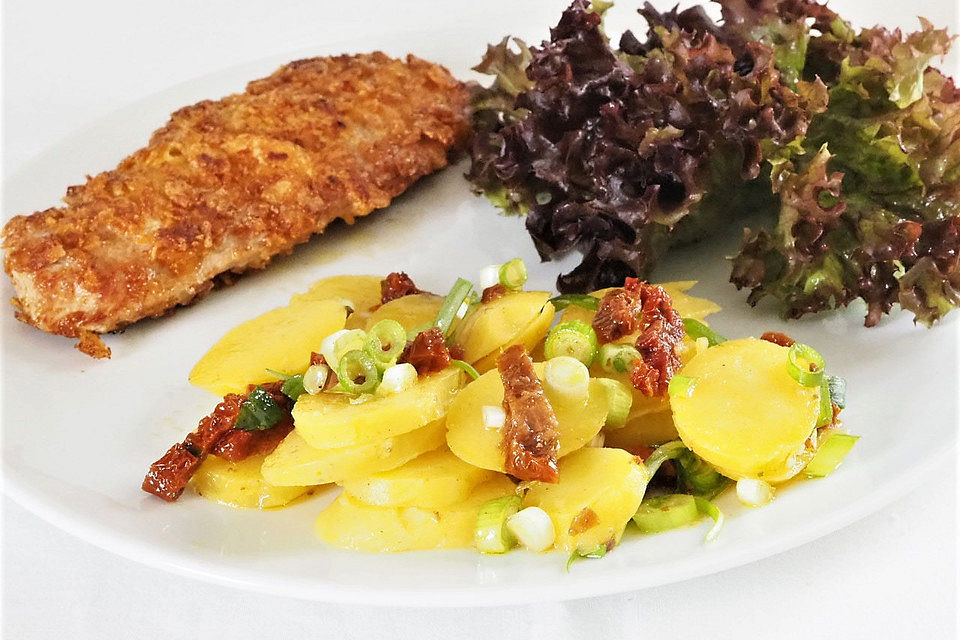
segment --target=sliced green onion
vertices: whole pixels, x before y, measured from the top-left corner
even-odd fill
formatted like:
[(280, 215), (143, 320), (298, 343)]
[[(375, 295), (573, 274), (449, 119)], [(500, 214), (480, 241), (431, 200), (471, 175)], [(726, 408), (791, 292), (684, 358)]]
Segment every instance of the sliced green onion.
[(829, 391), (830, 398), (832, 403), (837, 405), (841, 409), (845, 408), (846, 386), (846, 382), (843, 377), (831, 375), (827, 375), (826, 379)]
[(479, 373), (473, 366), (463, 360), (453, 359), (451, 361), (451, 365), (459, 368), (468, 374), (469, 377), (474, 380), (480, 377)]
[(701, 337), (706, 338), (710, 347), (715, 346), (728, 340), (714, 331), (704, 323), (694, 318), (683, 318), (683, 323), (686, 334), (691, 338), (695, 340)]
[(643, 501), (633, 518), (633, 520), (642, 533), (657, 533), (677, 528), (694, 522), (701, 517), (694, 497), (686, 494), (672, 494), (649, 498)]
[(557, 311), (562, 310), (570, 306), (576, 306), (594, 311), (598, 309), (600, 299), (596, 297), (584, 294), (566, 294), (555, 296), (547, 301), (552, 303)]
[(302, 385), (305, 391), (311, 395), (316, 395), (323, 391), (330, 374), (330, 368), (324, 364), (310, 365), (303, 375), (302, 380)]
[(633, 391), (623, 383), (619, 381), (607, 378), (596, 378), (596, 381), (601, 384), (607, 393), (608, 405), (608, 411), (605, 423), (606, 427), (615, 429), (623, 427), (626, 423), (633, 401)]
[(571, 565), (576, 561), (583, 559), (599, 559), (604, 557), (607, 552), (607, 547), (601, 544), (594, 547), (583, 549), (576, 549), (569, 557), (566, 564), (566, 571), (569, 572)]
[(816, 426), (819, 428), (829, 425), (832, 421), (833, 417), (833, 409), (828, 382), (825, 378), (820, 385), (820, 410)]
[(704, 515), (711, 517), (715, 522), (704, 538), (704, 542), (709, 543), (716, 539), (723, 527), (725, 519), (724, 515), (720, 509), (711, 501), (704, 498), (695, 496), (694, 498), (699, 512)]
[(681, 482), (690, 488), (691, 492), (695, 495), (711, 498), (719, 494), (728, 486), (730, 481), (719, 473), (708, 463), (687, 449), (678, 455), (675, 459), (679, 468), (678, 475)]
[(248, 395), (242, 404), (233, 428), (245, 431), (257, 431), (269, 429), (278, 423), (284, 417), (284, 412), (271, 395), (259, 386)]
[(523, 509), (508, 518), (506, 524), (507, 529), (518, 539), (519, 543), (529, 550), (538, 552), (544, 551), (552, 546), (555, 540), (555, 528), (549, 515), (539, 507), (531, 506)]
[(589, 384), (590, 378), (588, 369), (582, 362), (569, 356), (558, 356), (550, 359), (546, 362), (544, 372), (544, 381), (549, 388), (555, 392), (561, 399), (566, 400), (580, 401), (586, 399), (589, 394)]
[(510, 495), (485, 502), (480, 508), (477, 517), (474, 539), (477, 550), (481, 553), (488, 554), (497, 554), (506, 552), (516, 544), (516, 538), (506, 525), (508, 519), (519, 511), (521, 506), (521, 498), (516, 495)]
[(478, 284), (481, 289), (486, 289), (499, 283), (499, 273), (501, 265), (492, 264), (481, 269), (478, 281)]
[(407, 339), (406, 331), (403, 326), (395, 320), (386, 319), (375, 323), (367, 332), (367, 336), (363, 348), (366, 353), (372, 357), (374, 361), (382, 370), (394, 365), (406, 347)]
[(602, 346), (599, 351), (599, 361), (603, 369), (610, 373), (624, 373), (631, 370), (635, 361), (642, 357), (638, 350), (631, 345), (623, 344), (607, 343)]
[(824, 477), (835, 471), (860, 437), (841, 433), (833, 433), (827, 437), (811, 460), (806, 466), (804, 470), (808, 477)]
[(696, 378), (675, 374), (671, 379), (668, 385), (668, 394), (672, 397), (691, 397), (695, 386)]
[(362, 349), (366, 339), (366, 333), (359, 329), (350, 330), (344, 329), (333, 333), (323, 340), (320, 347), (320, 352), (329, 366), (334, 369), (338, 368), (340, 359), (346, 352), (358, 349)]
[(412, 387), (416, 384), (418, 377), (417, 371), (413, 365), (409, 363), (402, 363), (393, 365), (384, 370), (379, 386), (377, 388), (378, 395), (387, 395), (399, 393)]
[(445, 336), (447, 335), (460, 307), (471, 291), (473, 287), (472, 283), (462, 278), (458, 278), (443, 302), (433, 326), (439, 328)]
[(500, 266), (498, 273), (498, 277), (500, 284), (509, 289), (519, 289), (524, 285), (527, 280), (528, 275), (526, 266), (522, 259), (517, 258), (507, 262)]
[(281, 388), (282, 393), (283, 393), (292, 400), (296, 401), (300, 395), (305, 392), (304, 381), (304, 374), (297, 374), (286, 379)]
[(768, 483), (759, 479), (742, 478), (736, 482), (736, 490), (737, 496), (741, 503), (750, 507), (759, 507), (769, 503), (773, 498), (774, 488)]
[(810, 346), (800, 343), (795, 343), (788, 349), (788, 357), (787, 370), (791, 377), (801, 385), (807, 387), (816, 387), (820, 385), (824, 375), (825, 362), (820, 354)]
[(655, 475), (661, 465), (668, 460), (673, 460), (688, 450), (681, 440), (675, 440), (663, 444), (657, 447), (644, 462), (645, 465), (649, 471), (651, 477)]
[(282, 380), (287, 380), (293, 376), (289, 374), (285, 374), (275, 370), (269, 368), (265, 368), (266, 372)]
[(346, 353), (341, 357), (337, 372), (340, 386), (346, 391), (353, 394), (372, 393), (377, 387), (380, 381), (379, 377), (380, 373), (373, 359), (366, 352), (359, 350), (353, 350)]
[(577, 320), (562, 323), (553, 328), (547, 337), (544, 347), (544, 357), (550, 359), (561, 356), (568, 356), (576, 359), (588, 367), (592, 364), (597, 355), (598, 343), (596, 334), (592, 326), (585, 322)]
[(502, 429), (506, 421), (506, 415), (505, 411), (501, 406), (491, 405), (484, 405), (481, 410), (482, 423), (486, 429)]

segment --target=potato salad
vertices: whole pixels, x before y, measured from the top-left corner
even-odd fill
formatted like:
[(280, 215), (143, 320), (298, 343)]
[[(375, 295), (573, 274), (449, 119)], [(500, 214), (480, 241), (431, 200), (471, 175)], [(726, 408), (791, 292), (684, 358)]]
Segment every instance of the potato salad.
[(496, 555), (519, 547), (533, 552), (562, 551), (571, 560), (603, 557), (627, 535), (653, 534), (709, 519), (708, 542), (717, 536), (725, 518), (713, 499), (729, 489), (746, 505), (757, 508), (774, 499), (777, 486), (798, 477), (824, 477), (836, 469), (857, 439), (842, 430), (839, 415), (845, 403), (844, 379), (830, 374), (818, 351), (781, 333), (727, 340), (705, 322), (720, 307), (688, 293), (695, 282), (646, 283), (628, 277), (622, 286), (577, 296), (525, 290), (527, 267), (517, 259), (482, 270), (477, 284), (459, 277), (445, 296), (424, 291), (406, 274), (326, 277), (288, 303), (231, 329), (200, 359), (188, 376), (191, 383), (222, 398), (200, 425), (152, 465), (141, 488), (171, 503), (187, 492), (232, 508), (277, 509), (321, 494), (313, 525), (319, 543), (364, 553), (463, 548)]

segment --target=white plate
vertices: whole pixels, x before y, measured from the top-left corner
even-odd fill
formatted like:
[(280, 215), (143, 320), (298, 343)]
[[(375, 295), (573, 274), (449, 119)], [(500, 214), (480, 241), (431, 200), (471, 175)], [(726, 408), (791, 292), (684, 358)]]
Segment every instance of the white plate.
[[(188, 494), (172, 506), (139, 491), (147, 466), (195, 425), (216, 400), (185, 382), (192, 365), (227, 328), (285, 302), (320, 276), (347, 273), (381, 274), (402, 268), (428, 289), (444, 292), (457, 274), (474, 277), (483, 266), (521, 255), (531, 268), (530, 287), (551, 288), (557, 273), (575, 262), (539, 265), (521, 220), (498, 216), (488, 203), (471, 195), (460, 165), (425, 180), (389, 207), (351, 227), (340, 224), (265, 270), (164, 319), (143, 322), (108, 340), (114, 359), (96, 362), (77, 353), (66, 339), (40, 333), (3, 312), (3, 463), (7, 490), (16, 500), (55, 524), (99, 546), (150, 565), (233, 586), (316, 600), (405, 605), (488, 605), (576, 598), (618, 592), (686, 579), (759, 559), (822, 536), (879, 508), (918, 482), (925, 468), (954, 449), (956, 319), (930, 331), (913, 326), (908, 316), (897, 313), (873, 331), (862, 328), (862, 308), (784, 324), (770, 308), (750, 310), (727, 280), (728, 268), (723, 259), (738, 245), (739, 229), (695, 249), (675, 253), (656, 274), (658, 279), (700, 279), (694, 293), (712, 298), (726, 308), (713, 322), (727, 336), (759, 335), (764, 330), (782, 330), (820, 349), (832, 371), (848, 377), (847, 426), (863, 437), (843, 467), (829, 478), (784, 489), (772, 505), (759, 510), (742, 510), (729, 495), (720, 502), (730, 517), (720, 540), (706, 547), (701, 541), (705, 526), (653, 536), (627, 535), (619, 548), (601, 561), (581, 562), (565, 573), (563, 555), (517, 552), (487, 558), (468, 551), (372, 555), (342, 552), (324, 547), (312, 536), (312, 522), (330, 495), (275, 512), (235, 511)], [(42, 155), (10, 179), (5, 189), (4, 215), (53, 206), (68, 184), (79, 183), (87, 172), (107, 168), (141, 144), (175, 107), (242, 89), (247, 80), (264, 75), (293, 56), (246, 65), (181, 85), (109, 116)], [(465, 76), (484, 43), (461, 31), (373, 36), (361, 48), (381, 48), (396, 55), (412, 50)], [(357, 47), (332, 45), (307, 54), (335, 53)], [(4, 277), (2, 298), (13, 294)]]

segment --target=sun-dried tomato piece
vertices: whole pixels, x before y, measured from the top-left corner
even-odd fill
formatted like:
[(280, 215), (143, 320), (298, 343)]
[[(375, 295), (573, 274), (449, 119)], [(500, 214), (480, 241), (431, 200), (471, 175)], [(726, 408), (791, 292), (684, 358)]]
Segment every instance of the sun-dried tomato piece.
[(486, 304), (490, 303), (499, 299), (507, 292), (507, 288), (502, 284), (498, 283), (484, 289), (481, 296), (481, 303)]
[(142, 490), (155, 495), (169, 502), (175, 501), (183, 492), (192, 476), (203, 460), (189, 450), (185, 443), (176, 443), (161, 458), (152, 464), (142, 484)]
[(408, 343), (399, 360), (413, 365), (417, 372), (421, 376), (441, 371), (449, 366), (452, 359), (442, 331), (435, 327), (417, 334), (412, 342)]
[(789, 347), (796, 343), (794, 340), (785, 333), (769, 331), (762, 334), (760, 339), (766, 341), (785, 347)]
[(504, 388), (503, 408), (506, 414), (502, 443), (505, 456), (505, 472), (521, 480), (534, 480), (554, 483), (558, 481), (557, 459), (559, 450), (559, 425), (555, 414), (536, 375), (530, 356), (522, 345), (512, 345), (501, 354), (498, 365), (500, 375)]
[[(272, 451), (283, 437), (292, 430), (292, 421), (289, 414), (275, 426), (262, 431), (248, 432), (235, 429), (235, 424), (246, 395), (228, 393), (209, 415), (201, 419), (197, 429), (187, 435), (183, 442), (176, 444), (151, 466), (142, 484), (142, 489), (167, 501), (175, 501), (183, 492), (192, 476), (208, 454), (213, 453), (232, 461), (239, 461), (249, 456)], [(280, 407), (289, 413), (290, 399), (281, 391), (282, 381), (249, 386), (248, 393), (259, 386), (270, 394)]]
[(239, 462), (251, 456), (271, 453), (277, 446), (293, 429), (293, 418), (287, 417), (276, 425), (268, 429), (260, 431), (245, 431), (237, 429), (232, 429), (225, 434), (209, 452), (212, 454), (232, 462)]
[(613, 342), (636, 331), (639, 325), (639, 317), (641, 310), (641, 302), (639, 293), (635, 290), (623, 288), (609, 290), (600, 301), (592, 324), (598, 338), (601, 343)]
[(381, 281), (381, 304), (409, 295), (421, 293), (411, 278), (405, 272), (394, 272), (387, 275), (387, 277)]
[(239, 394), (227, 394), (208, 416), (202, 418), (197, 429), (187, 435), (183, 442), (187, 447), (196, 452), (202, 457), (206, 456), (209, 452), (224, 435), (233, 428), (245, 397)]
[(460, 345), (456, 343), (453, 343), (448, 346), (449, 353), (451, 358), (458, 360), (463, 360), (466, 354), (465, 349)]
[(624, 288), (638, 292), (641, 304), (640, 333), (634, 345), (643, 357), (635, 362), (631, 375), (631, 384), (645, 395), (654, 396), (666, 393), (669, 382), (673, 375), (680, 366), (679, 345), (685, 334), (682, 318), (672, 307), (672, 300), (662, 287), (641, 282), (629, 277)]

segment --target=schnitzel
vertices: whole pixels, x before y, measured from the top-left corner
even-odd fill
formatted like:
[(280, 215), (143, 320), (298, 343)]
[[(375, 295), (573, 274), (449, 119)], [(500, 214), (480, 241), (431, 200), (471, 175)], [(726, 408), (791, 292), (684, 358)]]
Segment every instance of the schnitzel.
[(306, 59), (289, 63), (267, 77), (249, 83), (245, 92), (179, 109), (151, 138), (148, 145), (124, 159), (115, 169), (88, 178), (85, 184), (68, 188), (63, 206), (12, 218), (3, 229), (4, 266), (18, 295), (13, 301), (18, 319), (42, 330), (79, 339), (78, 349), (100, 358), (110, 353), (95, 334), (113, 331), (142, 318), (161, 315), (210, 291), (217, 281), (246, 270), (264, 267), (275, 255), (287, 253), (338, 218), (349, 222), (386, 205), (421, 177), (446, 166), (449, 153), (462, 145), (469, 133), (467, 89), (444, 68), (412, 56), (400, 61), (379, 53)]

